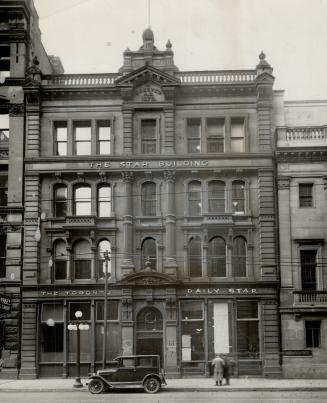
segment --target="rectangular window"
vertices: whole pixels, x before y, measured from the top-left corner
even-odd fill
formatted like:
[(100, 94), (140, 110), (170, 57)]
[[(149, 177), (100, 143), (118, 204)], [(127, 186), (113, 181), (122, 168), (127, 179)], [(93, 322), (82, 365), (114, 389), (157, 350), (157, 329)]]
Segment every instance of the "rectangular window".
[(82, 312), (82, 316), (81, 320), (86, 321), (90, 321), (91, 319), (91, 304), (87, 302), (73, 302), (69, 304), (69, 320), (72, 321), (76, 320), (75, 312), (80, 311)]
[(98, 138), (98, 154), (103, 155), (110, 155), (111, 153), (111, 122), (109, 121), (100, 121), (102, 122), (98, 122), (97, 128)]
[(55, 280), (66, 280), (67, 273), (67, 264), (66, 260), (60, 260), (57, 258), (54, 263), (54, 272)]
[(320, 346), (320, 335), (321, 321), (305, 321), (306, 342), (306, 347), (309, 348), (319, 348)]
[(225, 125), (224, 118), (206, 118), (206, 128), (207, 148), (207, 152), (210, 153), (224, 152), (225, 130)]
[(259, 327), (258, 306), (257, 302), (253, 301), (248, 301), (244, 302), (237, 301), (237, 350), (239, 358), (259, 358), (260, 349), (259, 338)]
[(311, 183), (301, 183), (303, 184), (299, 184), (299, 207), (313, 207), (313, 184)]
[(55, 155), (62, 156), (66, 156), (67, 154), (67, 123), (65, 122), (59, 122), (55, 123), (55, 149), (54, 151)]
[(0, 61), (0, 84), (4, 82), (7, 77), (10, 77), (10, 45), (5, 44), (1, 44), (0, 47), (0, 56), (1, 54)]
[(90, 122), (77, 122), (79, 123), (75, 123), (74, 127), (75, 137), (75, 154), (78, 155), (90, 155), (91, 153), (91, 127)]
[(313, 290), (313, 291), (317, 289), (316, 274), (316, 262), (317, 250), (301, 250), (300, 253), (301, 270), (301, 274), (302, 290), (307, 291)]
[(145, 154), (156, 154), (157, 152), (157, 120), (155, 119), (142, 119), (141, 122), (141, 152)]
[(231, 118), (231, 152), (244, 152), (245, 150), (245, 129), (244, 118)]
[(204, 330), (203, 309), (203, 305), (202, 301), (183, 301), (181, 305), (182, 317), (181, 331), (182, 333), (181, 337), (182, 347), (182, 361), (203, 360), (204, 358), (205, 345), (204, 340)]
[(63, 362), (64, 327), (63, 304), (54, 304), (46, 303), (42, 305), (41, 314), (40, 337), (41, 342), (40, 361), (43, 362)]
[[(0, 143), (7, 143), (9, 140), (9, 114), (0, 114)], [(1, 47), (0, 49), (1, 51)]]
[(187, 151), (190, 153), (200, 153), (201, 151), (201, 119), (199, 118), (190, 118), (188, 119), (187, 120), (187, 126), (186, 130), (187, 132)]
[(74, 263), (75, 274), (74, 278), (78, 280), (89, 279), (91, 278), (91, 261), (89, 260), (75, 260)]

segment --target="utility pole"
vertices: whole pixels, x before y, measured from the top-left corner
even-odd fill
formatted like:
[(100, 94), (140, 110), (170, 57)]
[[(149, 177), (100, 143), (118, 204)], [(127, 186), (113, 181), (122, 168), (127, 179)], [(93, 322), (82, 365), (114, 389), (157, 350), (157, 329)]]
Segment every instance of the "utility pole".
[(107, 250), (102, 254), (104, 254), (105, 264), (104, 295), (104, 305), (103, 314), (104, 318), (103, 337), (102, 368), (103, 369), (105, 369), (106, 365), (106, 361), (107, 341), (107, 315), (108, 301), (107, 297), (108, 289), (108, 267), (110, 259), (108, 250)]

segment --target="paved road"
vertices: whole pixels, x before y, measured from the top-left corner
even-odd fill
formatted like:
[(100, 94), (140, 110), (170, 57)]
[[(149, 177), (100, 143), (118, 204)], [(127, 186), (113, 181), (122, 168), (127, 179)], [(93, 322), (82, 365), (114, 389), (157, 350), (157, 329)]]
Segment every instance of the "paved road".
[(71, 392), (30, 392), (26, 393), (20, 392), (0, 392), (0, 403), (46, 403), (88, 403), (86, 402), (100, 403), (104, 402), (111, 403), (200, 403), (279, 403), (327, 403), (327, 392), (243, 392), (226, 392), (222, 391), (212, 392), (194, 392), (190, 393), (186, 392), (164, 392), (154, 395), (138, 392), (107, 393), (99, 395), (92, 395), (86, 391), (75, 391)]

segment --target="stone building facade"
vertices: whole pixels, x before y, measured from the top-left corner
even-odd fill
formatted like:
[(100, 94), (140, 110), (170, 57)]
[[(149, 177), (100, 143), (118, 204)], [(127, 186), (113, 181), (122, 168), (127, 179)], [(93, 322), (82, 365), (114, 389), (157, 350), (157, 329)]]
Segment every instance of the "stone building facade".
[[(42, 47), (38, 25), (38, 17), (32, 1), (10, 1), (2, 0), (0, 6), (0, 295), (1, 299), (0, 310), (0, 360), (1, 364), (0, 377), (17, 377), (19, 365), (20, 337), (21, 288), (23, 221), (23, 209), (24, 205), (23, 186), (24, 178), (23, 169), (24, 147), (24, 117), (25, 109), (24, 90), (26, 73), (32, 73), (28, 69), (33, 58), (37, 55), (40, 66), (45, 73), (51, 73), (55, 71), (49, 58)], [(63, 72), (59, 60), (57, 72)]]
[(278, 185), (281, 289), (280, 294), (280, 305), (283, 363), (283, 376), (288, 377), (327, 378), (327, 345), (327, 310), (326, 231), (327, 225), (326, 212), (327, 166), (326, 162), (327, 144), (327, 101), (283, 102), (283, 93), (278, 93), (275, 98), (276, 137), (277, 177)]
[[(138, 51), (125, 50), (123, 65), (118, 73), (63, 75), (50, 74), (34, 64), (33, 77), (24, 88), (26, 100), (26, 129), (24, 171), (25, 219), (22, 312), (21, 378), (74, 375), (76, 352), (75, 335), (66, 328), (79, 309), (90, 329), (81, 332), (81, 361), (84, 374), (101, 366), (104, 319), (104, 267), (108, 264), (107, 362), (120, 354), (143, 353), (159, 353), (168, 376), (208, 375), (214, 353), (230, 353), (237, 361), (236, 373), (247, 375), (280, 376), (278, 309), (278, 293), (274, 156), (272, 133), (273, 82), (272, 69), (262, 53), (256, 69), (237, 71), (180, 72), (174, 63), (172, 45), (169, 40), (163, 52), (155, 48), (153, 32), (148, 28), (142, 35), (143, 44)], [(107, 250), (111, 259), (108, 263), (103, 256)]]

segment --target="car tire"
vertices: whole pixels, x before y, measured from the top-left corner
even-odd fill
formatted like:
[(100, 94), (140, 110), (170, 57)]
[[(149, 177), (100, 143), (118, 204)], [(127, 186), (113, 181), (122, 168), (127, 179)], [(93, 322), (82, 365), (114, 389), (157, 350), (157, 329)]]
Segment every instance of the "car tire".
[(146, 379), (143, 385), (144, 389), (145, 392), (153, 394), (153, 393), (157, 393), (160, 389), (161, 385), (160, 381), (156, 378), (152, 377), (150, 377)]
[(105, 386), (103, 382), (99, 379), (94, 379), (90, 381), (88, 385), (88, 389), (91, 394), (98, 394), (102, 393), (105, 389)]

